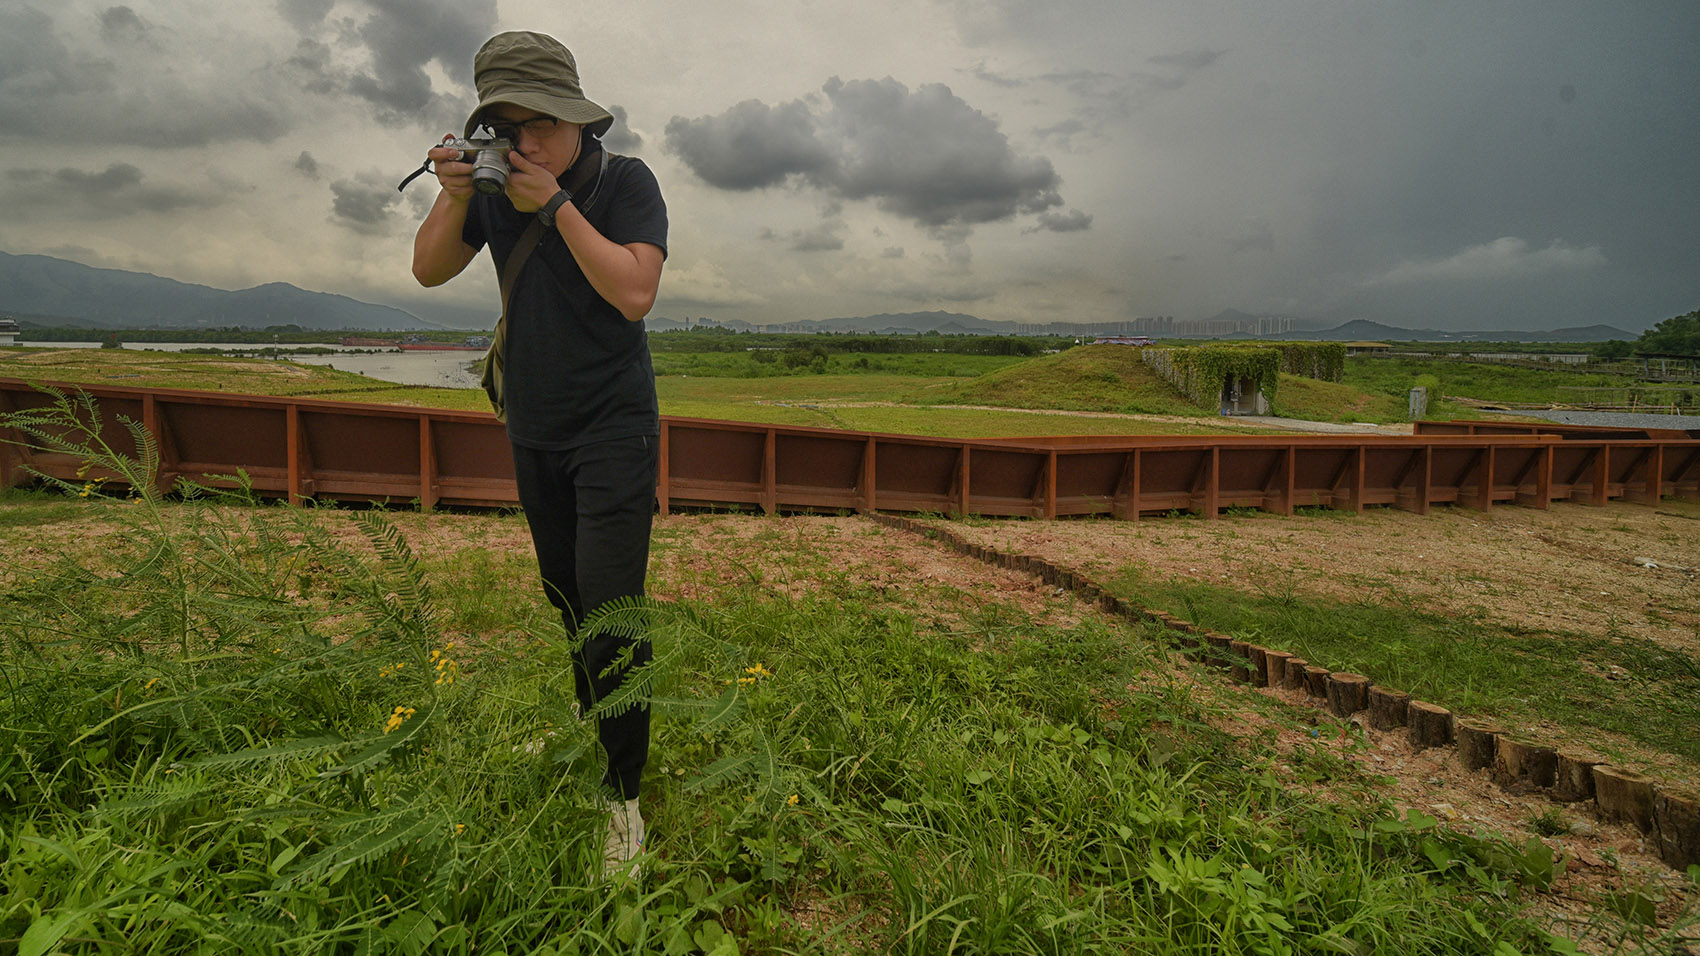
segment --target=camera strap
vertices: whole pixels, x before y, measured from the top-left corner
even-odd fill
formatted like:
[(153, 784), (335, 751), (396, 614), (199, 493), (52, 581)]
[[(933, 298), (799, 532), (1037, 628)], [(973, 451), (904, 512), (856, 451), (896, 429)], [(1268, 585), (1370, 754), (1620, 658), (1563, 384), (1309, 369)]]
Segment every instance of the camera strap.
[(583, 213), (587, 213), (597, 200), (608, 162), (608, 153), (597, 138), (587, 135), (581, 130), (583, 147), (580, 155), (565, 175), (566, 181), (562, 185), (573, 198), (574, 205)]

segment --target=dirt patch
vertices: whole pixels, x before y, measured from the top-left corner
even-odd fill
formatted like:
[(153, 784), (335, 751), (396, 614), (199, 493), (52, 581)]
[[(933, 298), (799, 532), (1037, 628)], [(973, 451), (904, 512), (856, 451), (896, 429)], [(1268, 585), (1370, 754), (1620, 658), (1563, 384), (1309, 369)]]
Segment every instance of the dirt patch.
[(1383, 508), (1352, 517), (1335, 513), (1312, 517), (1230, 516), (1214, 521), (1193, 519), (966, 522), (951, 526), (977, 544), (1040, 555), (1103, 580), (1129, 566), (1144, 574), (1343, 601), (1375, 601), (1443, 615), (1477, 617), (1504, 627), (1572, 631), (1604, 638), (1635, 635), (1700, 658), (1700, 536), (1692, 519), (1700, 515), (1700, 504), (1665, 502), (1656, 508), (1619, 502), (1602, 509), (1559, 501), (1549, 510), (1498, 508), (1485, 512), (1442, 508), (1423, 516)]
[[(771, 593), (795, 599), (817, 594), (826, 583), (863, 590), (886, 602), (917, 606), (932, 614), (928, 593), (940, 590), (960, 591), (968, 599), (949, 603), (970, 607), (993, 600), (1014, 605), (1031, 618), (1046, 615), (1050, 623), (1067, 626), (1078, 622), (1074, 600), (1028, 576), (967, 561), (913, 535), (896, 534), (856, 517), (684, 514), (657, 518), (651, 558), (651, 584), (659, 596), (688, 600), (708, 598), (718, 586), (757, 581)], [(955, 623), (951, 612), (935, 612), (935, 621)]]

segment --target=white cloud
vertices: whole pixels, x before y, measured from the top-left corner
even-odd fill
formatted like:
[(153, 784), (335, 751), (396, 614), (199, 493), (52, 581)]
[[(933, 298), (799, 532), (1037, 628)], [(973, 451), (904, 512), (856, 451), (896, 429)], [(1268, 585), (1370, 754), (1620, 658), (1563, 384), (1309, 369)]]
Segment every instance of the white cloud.
[(1573, 246), (1561, 240), (1554, 240), (1545, 249), (1533, 249), (1526, 240), (1515, 237), (1503, 237), (1492, 241), (1467, 247), (1448, 257), (1424, 261), (1408, 261), (1370, 280), (1366, 285), (1384, 285), (1423, 282), (1451, 282), (1521, 278), (1548, 273), (1588, 270), (1605, 265), (1607, 261), (1598, 245)]

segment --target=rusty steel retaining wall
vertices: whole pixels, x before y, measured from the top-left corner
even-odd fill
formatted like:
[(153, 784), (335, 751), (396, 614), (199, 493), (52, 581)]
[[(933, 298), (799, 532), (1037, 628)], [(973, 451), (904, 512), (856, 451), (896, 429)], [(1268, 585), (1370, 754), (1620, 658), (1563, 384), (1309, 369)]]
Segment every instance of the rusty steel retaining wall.
[[(1230, 507), (1286, 513), (1308, 505), (1355, 511), (1380, 504), (1424, 514), (1432, 505), (1457, 504), (1483, 510), (1504, 502), (1545, 509), (1552, 500), (1655, 502), (1668, 495), (1700, 498), (1700, 439), (1616, 432), (1600, 437), (1579, 429), (1435, 435), (1427, 425), (1417, 436), (1094, 436), (963, 440), (663, 417), (658, 502), (663, 512), (680, 507), (921, 512), (1045, 518), (1100, 514), (1126, 519), (1181, 510), (1212, 518)], [(79, 385), (99, 401), (103, 438), (126, 455), (136, 451), (120, 420), (138, 421), (160, 448), (159, 487), (168, 491), (180, 476), (211, 485), (230, 485), (239, 470), (257, 494), (299, 500), (415, 501), (424, 505), (513, 506), (518, 500), (504, 427), (487, 413), (191, 391)], [(0, 485), (19, 484), (35, 472), (73, 481), (84, 464), (79, 456), (33, 450), (0, 444)], [(0, 412), (41, 406), (52, 399), (22, 380), (0, 379)]]

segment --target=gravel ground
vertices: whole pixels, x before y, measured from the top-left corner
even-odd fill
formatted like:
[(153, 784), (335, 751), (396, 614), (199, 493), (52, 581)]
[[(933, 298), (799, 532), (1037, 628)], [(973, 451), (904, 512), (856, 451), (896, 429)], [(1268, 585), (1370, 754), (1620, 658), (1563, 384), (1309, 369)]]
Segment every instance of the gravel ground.
[(1700, 416), (1547, 410), (1528, 410), (1502, 413), (1533, 416), (1562, 424), (1570, 425), (1633, 428), (1700, 430)]

